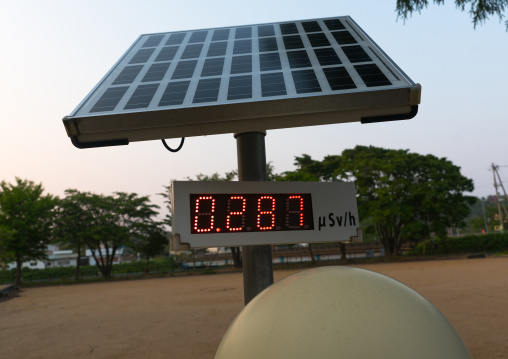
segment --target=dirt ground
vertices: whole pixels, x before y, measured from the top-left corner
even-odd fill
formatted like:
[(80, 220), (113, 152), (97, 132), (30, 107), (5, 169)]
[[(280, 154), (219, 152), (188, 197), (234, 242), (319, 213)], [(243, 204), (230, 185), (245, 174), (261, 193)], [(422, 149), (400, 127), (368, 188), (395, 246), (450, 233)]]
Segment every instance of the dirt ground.
[[(22, 289), (19, 297), (0, 303), (0, 357), (5, 358), (133, 358), (212, 358), (227, 328), (243, 306), (242, 273), (201, 275), (78, 285)], [(359, 265), (357, 266), (387, 275), (404, 283), (417, 291), (429, 300), (446, 316), (462, 337), (475, 359), (508, 358), (508, 256), (483, 259), (469, 259)], [(282, 270), (274, 272), (275, 280), (279, 280), (295, 272)]]

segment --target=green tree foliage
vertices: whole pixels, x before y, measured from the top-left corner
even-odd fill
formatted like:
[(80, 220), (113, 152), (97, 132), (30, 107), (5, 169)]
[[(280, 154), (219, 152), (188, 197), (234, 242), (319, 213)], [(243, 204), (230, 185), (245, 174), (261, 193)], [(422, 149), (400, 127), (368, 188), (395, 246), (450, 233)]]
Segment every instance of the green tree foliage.
[[(92, 253), (104, 277), (110, 278), (114, 257), (119, 246), (128, 245), (131, 239), (145, 235), (148, 229), (156, 226), (154, 218), (158, 213), (156, 210), (159, 206), (151, 204), (147, 196), (140, 197), (134, 193), (129, 194), (122, 192), (117, 192), (112, 196), (100, 196), (94, 195), (96, 202), (94, 221), (95, 226), (91, 232), (91, 236), (86, 238), (86, 242)], [(106, 251), (101, 251), (102, 247)]]
[(159, 207), (151, 204), (147, 196), (141, 197), (134, 193), (116, 192), (113, 196), (108, 196), (73, 190), (66, 190), (67, 195), (60, 206), (59, 221), (64, 227), (58, 231), (60, 240), (77, 246), (82, 240), (91, 251), (99, 270), (106, 279), (110, 277), (114, 259), (118, 249), (123, 246), (129, 245), (134, 238), (142, 238), (160, 225), (153, 218), (159, 213), (155, 210)]
[(413, 249), (412, 254), (419, 255), (435, 255), (458, 254), (469, 254), (485, 252), (490, 253), (501, 253), (508, 250), (508, 233), (504, 232), (505, 233), (491, 233), (484, 235), (471, 235), (458, 237), (436, 238), (431, 240), (427, 240), (420, 243)]
[(201, 173), (196, 175), (196, 178), (194, 179), (187, 177), (187, 180), (192, 181), (232, 181), (236, 179), (237, 175), (238, 175), (236, 170), (232, 170), (232, 171), (227, 172), (223, 175), (218, 174), (220, 173), (215, 173), (211, 175), (206, 175)]
[(16, 183), (12, 184), (4, 181), (0, 182), (0, 226), (4, 231), (2, 242), (3, 251), (10, 257), (14, 257), (16, 264), (16, 274), (15, 285), (21, 284), (21, 267), (23, 262), (46, 258), (46, 247), (51, 238), (51, 230), (55, 213), (54, 209), (57, 203), (57, 198), (43, 194), (44, 190), (42, 184), (36, 184), (32, 181), (16, 178)]
[[(504, 17), (505, 8), (508, 4), (508, 0), (455, 0), (456, 7), (464, 12), (469, 4), (469, 13), (471, 17), (474, 28), (478, 25), (483, 23), (491, 16), (497, 15), (501, 21)], [(405, 20), (415, 12), (419, 13), (428, 6), (429, 0), (396, 0), (396, 11), (399, 17)], [(434, 0), (433, 3), (440, 5), (444, 4), (444, 0)], [(508, 20), (505, 23), (508, 31)]]
[(154, 222), (154, 223), (145, 226), (144, 230), (141, 231), (132, 237), (130, 241), (129, 247), (146, 259), (145, 273), (149, 273), (150, 269), (150, 259), (162, 253), (168, 242), (167, 235), (161, 230), (161, 223)]
[(15, 256), (13, 252), (8, 248), (11, 240), (12, 242), (14, 232), (5, 227), (0, 226), (0, 270), (5, 269), (8, 263), (15, 261)]
[(86, 207), (83, 205), (86, 200), (87, 194), (78, 191), (74, 189), (67, 189), (65, 192), (66, 196), (59, 201), (55, 221), (54, 236), (54, 240), (58, 243), (66, 245), (71, 249), (77, 251), (77, 263), (75, 271), (75, 280), (79, 279), (80, 273), (80, 260), (82, 251), (85, 247), (84, 242), (86, 231), (89, 227), (89, 223), (92, 219), (91, 213), (87, 211)]
[(321, 181), (355, 181), (358, 200), (358, 205), (360, 218), (369, 218), (388, 255), (396, 255), (404, 242), (410, 240), (417, 241), (428, 237), (433, 233), (444, 236), (448, 227), (462, 227), (469, 212), (469, 204), (474, 203), (474, 198), (463, 194), (473, 190), (473, 181), (461, 175), (459, 168), (446, 159), (433, 156), (410, 153), (406, 150), (393, 150), (374, 147), (357, 146), (353, 149), (343, 151), (342, 155), (327, 156), (321, 161), (316, 161), (306, 154), (296, 158), (297, 171), (283, 173), (282, 177), (301, 176), (306, 172)]

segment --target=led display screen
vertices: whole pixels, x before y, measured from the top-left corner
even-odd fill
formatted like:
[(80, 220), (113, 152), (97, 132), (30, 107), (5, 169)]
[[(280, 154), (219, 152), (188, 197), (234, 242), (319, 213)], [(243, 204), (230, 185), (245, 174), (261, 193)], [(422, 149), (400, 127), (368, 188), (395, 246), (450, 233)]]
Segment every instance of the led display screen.
[(190, 194), (190, 221), (192, 234), (209, 233), (257, 232), (276, 231), (314, 230), (311, 193), (272, 193), (254, 194), (250, 193), (230, 194), (214, 194)]

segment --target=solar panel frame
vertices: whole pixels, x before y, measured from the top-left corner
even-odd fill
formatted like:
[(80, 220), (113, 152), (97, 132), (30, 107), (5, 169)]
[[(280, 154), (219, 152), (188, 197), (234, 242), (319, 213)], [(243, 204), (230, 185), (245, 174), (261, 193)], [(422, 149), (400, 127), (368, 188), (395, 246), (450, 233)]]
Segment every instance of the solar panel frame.
[[(183, 31), (141, 35), (70, 115), (63, 119), (67, 132), (77, 147), (95, 147), (120, 144), (136, 141), (250, 131), (356, 121), (376, 122), (368, 119), (377, 117), (382, 120), (410, 118), (416, 114), (421, 90), (349, 16), (339, 17)], [(355, 67), (367, 64), (377, 68), (388, 79), (380, 86), (365, 83)], [(245, 88), (242, 96), (228, 96), (230, 77), (247, 76), (252, 78), (251, 97), (245, 97), (248, 92)], [(216, 90), (217, 80), (203, 82), (214, 83), (217, 96), (204, 96), (211, 101), (194, 101), (199, 82), (219, 78), (219, 86)], [(334, 73), (348, 72), (354, 86), (333, 86), (325, 73), (331, 67), (342, 69)], [(146, 93), (154, 95), (146, 107), (132, 108), (131, 98), (141, 85), (152, 85)], [(224, 58), (222, 74), (201, 75), (206, 60)], [(251, 62), (251, 72), (231, 72), (235, 59), (249, 55)], [(144, 66), (128, 84), (117, 80), (125, 69), (140, 65)], [(179, 91), (175, 101), (171, 100), (166, 89), (178, 87), (178, 82), (189, 82), (185, 96)], [(281, 68), (261, 68), (261, 57), (267, 58), (279, 55)], [(340, 45), (332, 32), (349, 32), (357, 43)], [(169, 65), (162, 77), (152, 77), (159, 81), (143, 81), (150, 70), (164, 68), (163, 62)], [(208, 53), (211, 45), (226, 42), (225, 53)], [(275, 39), (277, 50), (260, 51), (260, 42), (266, 43)], [(332, 49), (340, 62), (323, 63), (322, 53), (333, 56)], [(175, 70), (196, 63), (185, 75), (175, 76)], [(293, 49), (286, 48), (287, 37), (298, 37)], [(354, 63), (346, 53), (354, 53), (359, 45), (361, 50)], [(120, 99), (114, 97), (107, 101), (102, 97), (107, 93), (117, 96), (124, 92)], [(169, 51), (174, 54), (171, 59), (156, 60)], [(301, 88), (303, 75), (307, 76), (306, 91)], [(283, 27), (290, 29), (289, 34), (283, 35)], [(270, 25), (274, 30), (275, 36), (271, 36)], [(278, 82), (268, 85), (276, 77)], [(190, 54), (190, 58), (182, 57), (185, 53)], [(201, 55), (195, 58), (197, 48)], [(146, 94), (141, 104), (146, 104)]]

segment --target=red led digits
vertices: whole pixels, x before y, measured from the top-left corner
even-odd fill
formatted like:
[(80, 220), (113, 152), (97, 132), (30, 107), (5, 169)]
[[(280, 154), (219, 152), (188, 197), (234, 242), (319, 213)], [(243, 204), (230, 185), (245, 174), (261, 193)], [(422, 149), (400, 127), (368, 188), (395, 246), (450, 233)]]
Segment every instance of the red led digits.
[[(257, 208), (257, 226), (259, 230), (272, 230), (275, 226), (275, 216), (274, 212), (275, 210), (275, 199), (271, 196), (262, 196), (258, 199)], [(271, 210), (262, 210), (262, 201), (271, 201)], [(266, 218), (262, 226), (262, 216), (270, 216), (268, 221), (269, 225), (266, 225)]]
[[(245, 225), (245, 217), (246, 203), (246, 199), (242, 196), (232, 196), (228, 199), (227, 206), (227, 210), (228, 214), (226, 220), (226, 228), (230, 231), (240, 231), (244, 229)], [(237, 204), (235, 208), (242, 209), (239, 211), (231, 211), (231, 207), (232, 201), (241, 201), (241, 205)], [(234, 222), (237, 226), (231, 226), (232, 216), (241, 216), (240, 224), (238, 221), (238, 218), (233, 218)]]
[[(292, 229), (296, 229), (302, 227), (304, 223), (304, 215), (303, 211), (304, 207), (304, 201), (301, 195), (290, 195), (286, 201), (286, 224), (288, 228)], [(290, 223), (295, 223), (295, 221), (290, 221), (295, 217), (290, 217), (290, 215), (297, 215), (296, 225)], [(290, 207), (290, 202), (291, 200), (294, 206)], [(295, 205), (294, 201), (298, 201)]]
[(252, 193), (234, 192), (232, 193), (193, 193), (189, 195), (190, 230), (192, 234), (202, 234), (206, 237), (212, 235), (224, 235), (229, 236), (235, 233), (239, 235), (244, 233), (313, 230), (314, 228), (311, 193)]
[[(214, 227), (214, 223), (215, 215), (214, 216), (215, 208), (215, 199), (211, 196), (200, 196), (195, 201), (194, 229), (197, 233), (211, 232)], [(203, 226), (206, 228), (202, 228), (203, 220), (201, 219), (206, 217), (209, 217), (208, 226)], [(205, 211), (201, 211), (200, 207), (202, 202), (204, 202), (202, 207), (206, 207), (206, 202), (209, 202), (208, 205), (209, 208), (206, 208)]]

